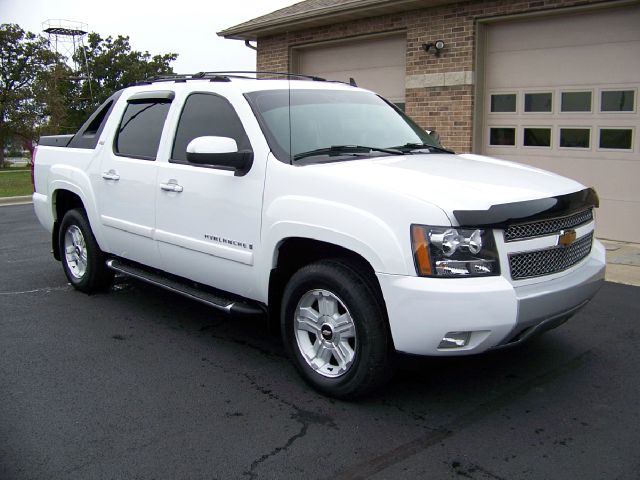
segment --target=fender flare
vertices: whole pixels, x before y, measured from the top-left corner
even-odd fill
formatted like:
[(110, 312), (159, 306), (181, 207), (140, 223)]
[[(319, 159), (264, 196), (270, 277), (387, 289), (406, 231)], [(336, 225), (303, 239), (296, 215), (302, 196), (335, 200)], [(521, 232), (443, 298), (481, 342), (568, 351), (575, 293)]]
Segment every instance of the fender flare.
[(54, 227), (56, 231), (55, 223), (59, 224), (62, 219), (57, 217), (57, 203), (56, 198), (58, 193), (63, 190), (68, 191), (78, 196), (82, 203), (94, 236), (101, 250), (107, 251), (102, 232), (102, 226), (99, 220), (96, 208), (97, 204), (89, 179), (85, 172), (79, 169), (66, 167), (54, 166), (51, 171), (58, 177), (50, 182), (49, 187), (51, 202), (52, 215), (55, 220)]

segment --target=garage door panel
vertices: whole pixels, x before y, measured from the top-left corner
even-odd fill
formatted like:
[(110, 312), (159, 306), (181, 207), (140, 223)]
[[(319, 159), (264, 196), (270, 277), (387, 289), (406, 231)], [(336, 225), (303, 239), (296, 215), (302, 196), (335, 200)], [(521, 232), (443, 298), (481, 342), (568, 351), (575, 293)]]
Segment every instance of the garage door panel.
[[(508, 88), (515, 85), (532, 88), (553, 85), (581, 85), (623, 83), (637, 83), (640, 69), (640, 41), (621, 43), (613, 47), (609, 45), (588, 45), (566, 48), (556, 48), (549, 50), (536, 49), (524, 52), (520, 51), (497, 52), (489, 57), (486, 66), (487, 73), (486, 82), (494, 88)], [(513, 70), (513, 65), (518, 65), (517, 69)]]
[(359, 87), (366, 88), (382, 95), (389, 100), (393, 102), (403, 102), (405, 97), (405, 91), (402, 87), (402, 82), (404, 82), (404, 73), (398, 73), (398, 70), (392, 67), (386, 67), (382, 68), (366, 68), (346, 70), (338, 71), (340, 70), (322, 72), (323, 78), (335, 79), (348, 82), (351, 77), (356, 80)]
[(528, 51), (534, 48), (549, 52), (558, 47), (593, 45), (605, 45), (609, 43), (620, 43), (640, 40), (640, 7), (626, 8), (622, 15), (618, 9), (600, 10), (593, 13), (588, 13), (572, 15), (568, 22), (565, 16), (551, 16), (538, 19), (530, 19), (510, 22), (488, 32), (489, 54), (502, 51)]
[(345, 44), (341, 43), (324, 46), (311, 47), (299, 49), (301, 54), (299, 66), (305, 71), (318, 72), (325, 70), (327, 66), (334, 65), (341, 69), (372, 67), (381, 67), (394, 66), (401, 67), (405, 65), (404, 59), (406, 46), (404, 37), (363, 40)]
[(600, 207), (596, 213), (597, 229), (597, 235), (601, 238), (616, 240), (630, 241), (638, 243), (640, 238), (640, 222), (638, 222), (638, 206), (636, 202), (629, 202), (605, 199), (601, 198)]
[(295, 48), (293, 53), (298, 72), (310, 75), (314, 75), (333, 80), (349, 81), (353, 77), (359, 86), (376, 91), (390, 100), (396, 102), (404, 102), (405, 94), (406, 62), (406, 35), (397, 35), (369, 38), (329, 44)]
[[(574, 179), (588, 186), (597, 186), (598, 195), (602, 198), (630, 202), (640, 202), (640, 189), (636, 188), (640, 174), (640, 161), (636, 162), (606, 158), (601, 159), (573, 158), (561, 158), (546, 156), (537, 156), (526, 152), (521, 154), (505, 155), (496, 155), (494, 156), (508, 157), (512, 160), (554, 172)], [(597, 181), (597, 185), (593, 182)]]

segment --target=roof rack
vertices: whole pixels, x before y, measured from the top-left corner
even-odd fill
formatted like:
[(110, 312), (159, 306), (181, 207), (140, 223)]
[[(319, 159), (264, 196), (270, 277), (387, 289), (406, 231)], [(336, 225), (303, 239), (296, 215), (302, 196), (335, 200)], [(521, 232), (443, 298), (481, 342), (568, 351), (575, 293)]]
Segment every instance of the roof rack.
[(211, 81), (222, 81), (227, 82), (231, 80), (226, 76), (215, 76), (211, 75), (205, 76), (203, 72), (193, 74), (169, 74), (156, 76), (134, 83), (128, 86), (147, 85), (158, 82), (184, 82), (191, 80), (207, 79)]
[(191, 80), (205, 80), (223, 82), (229, 82), (233, 78), (253, 79), (260, 80), (260, 78), (247, 75), (274, 75), (288, 77), (308, 79), (314, 81), (328, 81), (322, 77), (286, 72), (264, 71), (210, 71), (208, 72), (200, 72), (193, 74), (170, 74), (153, 77), (136, 83), (129, 86), (142, 85), (146, 85), (158, 82), (185, 82)]
[(253, 77), (246, 77), (246, 75), (251, 74), (275, 75), (288, 77), (303, 78), (315, 81), (328, 81), (324, 78), (310, 75), (300, 74), (288, 72), (266, 71), (215, 71), (211, 72), (201, 72), (197, 75), (226, 75), (234, 77), (235, 76), (241, 78), (255, 78)]

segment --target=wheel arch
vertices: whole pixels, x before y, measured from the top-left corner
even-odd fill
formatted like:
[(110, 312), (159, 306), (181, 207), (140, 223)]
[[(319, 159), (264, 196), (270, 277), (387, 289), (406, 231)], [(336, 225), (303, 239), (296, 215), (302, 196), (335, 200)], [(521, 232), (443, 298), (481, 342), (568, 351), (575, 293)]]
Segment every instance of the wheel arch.
[(52, 203), (54, 222), (52, 233), (52, 243), (53, 255), (56, 260), (60, 261), (61, 258), (58, 239), (61, 221), (65, 214), (70, 210), (78, 208), (86, 210), (84, 203), (79, 194), (64, 188), (59, 188), (52, 193)]
[[(305, 237), (289, 237), (281, 240), (274, 251), (273, 263), (269, 278), (268, 301), (270, 328), (279, 328), (280, 322), (280, 313), (282, 296), (285, 287), (292, 275), (304, 266), (322, 260), (336, 260), (345, 264), (365, 279), (378, 298), (381, 306), (386, 316), (386, 307), (381, 287), (372, 264), (360, 253), (332, 243)], [(389, 323), (387, 318), (387, 328), (389, 328)], [(389, 339), (391, 333), (389, 329)]]

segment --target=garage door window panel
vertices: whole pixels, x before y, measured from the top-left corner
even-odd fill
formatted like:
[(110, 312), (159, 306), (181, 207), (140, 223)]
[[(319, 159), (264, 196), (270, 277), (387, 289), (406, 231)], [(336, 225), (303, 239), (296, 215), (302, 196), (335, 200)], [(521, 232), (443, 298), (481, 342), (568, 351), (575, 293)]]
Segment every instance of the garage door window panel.
[(513, 93), (500, 93), (496, 94), (490, 94), (490, 113), (516, 113), (517, 103), (517, 94)]
[(630, 90), (611, 90), (601, 91), (601, 95), (600, 112), (628, 112), (630, 113), (635, 112), (635, 90), (628, 89)]
[(602, 149), (624, 150), (628, 151), (632, 150), (633, 140), (633, 129), (629, 128), (600, 128), (599, 133), (599, 148)]
[(552, 92), (541, 92), (539, 93), (524, 93), (524, 113), (552, 113), (553, 97)]
[(528, 148), (532, 147), (543, 148), (551, 148), (551, 143), (552, 131), (551, 127), (525, 127), (523, 130), (523, 146)]
[(515, 127), (491, 127), (489, 133), (489, 144), (492, 146), (515, 147), (516, 143), (516, 131)]
[(560, 128), (560, 148), (575, 149), (590, 149), (590, 142), (591, 130), (587, 128)]
[(592, 91), (572, 91), (570, 92), (561, 92), (561, 112), (564, 113), (578, 112), (585, 113), (592, 113)]

